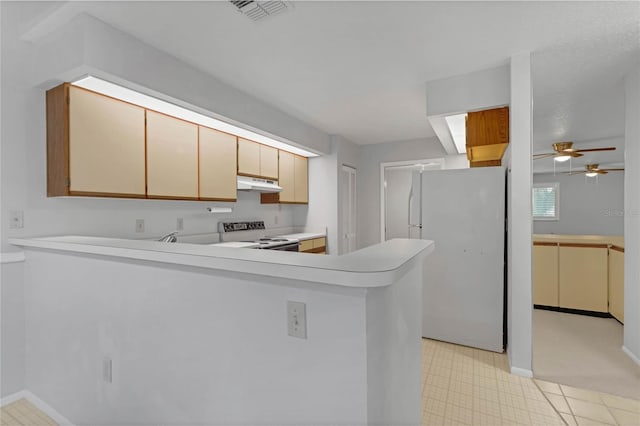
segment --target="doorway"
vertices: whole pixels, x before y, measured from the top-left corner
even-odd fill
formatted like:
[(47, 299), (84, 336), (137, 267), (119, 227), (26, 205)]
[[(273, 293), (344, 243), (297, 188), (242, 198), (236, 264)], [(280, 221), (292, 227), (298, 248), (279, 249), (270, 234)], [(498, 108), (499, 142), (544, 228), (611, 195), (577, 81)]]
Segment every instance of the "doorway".
[(410, 203), (412, 180), (412, 174), (416, 171), (439, 170), (444, 168), (444, 158), (433, 159), (415, 160), (396, 162), (381, 163), (380, 167), (381, 185), (381, 241), (397, 238), (410, 238), (409, 217), (410, 213), (409, 209)]

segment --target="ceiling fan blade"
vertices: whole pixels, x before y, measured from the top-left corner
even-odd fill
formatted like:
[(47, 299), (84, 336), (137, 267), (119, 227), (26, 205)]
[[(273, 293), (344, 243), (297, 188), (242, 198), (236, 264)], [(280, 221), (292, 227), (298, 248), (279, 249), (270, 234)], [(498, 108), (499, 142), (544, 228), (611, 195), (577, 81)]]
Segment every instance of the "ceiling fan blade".
[(567, 155), (568, 155), (574, 158), (580, 157), (584, 155), (576, 151), (572, 151), (574, 152), (567, 152), (562, 154)]
[(587, 152), (606, 151), (613, 151), (617, 149), (614, 147), (606, 147), (604, 148), (600, 148), (584, 149), (580, 149), (574, 151), (576, 152)]
[(601, 169), (599, 170), (610, 171), (624, 171), (624, 168), (609, 168), (605, 169)]
[(574, 175), (583, 174), (587, 172), (585, 171), (573, 171), (571, 172), (563, 172), (566, 174), (571, 175), (569, 176)]
[(547, 158), (553, 156), (557, 154), (555, 153), (544, 153), (542, 154), (534, 154), (533, 157), (534, 160), (537, 159)]
[(608, 171), (601, 169), (600, 169), (596, 172), (599, 174), (608, 174)]

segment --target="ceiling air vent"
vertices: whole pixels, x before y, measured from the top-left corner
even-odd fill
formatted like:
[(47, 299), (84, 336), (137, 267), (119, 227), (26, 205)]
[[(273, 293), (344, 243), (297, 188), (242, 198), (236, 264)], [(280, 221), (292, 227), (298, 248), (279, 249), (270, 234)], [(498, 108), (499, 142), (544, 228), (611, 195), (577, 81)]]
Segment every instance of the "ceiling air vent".
[(254, 21), (257, 21), (267, 17), (283, 12), (288, 8), (284, 1), (264, 1), (242, 0), (229, 0), (239, 11)]

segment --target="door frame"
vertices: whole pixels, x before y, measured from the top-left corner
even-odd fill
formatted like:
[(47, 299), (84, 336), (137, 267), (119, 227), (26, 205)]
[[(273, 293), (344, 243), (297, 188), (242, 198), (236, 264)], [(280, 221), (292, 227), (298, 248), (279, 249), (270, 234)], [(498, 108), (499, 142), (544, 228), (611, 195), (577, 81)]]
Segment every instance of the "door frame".
[(445, 158), (440, 157), (438, 158), (428, 158), (416, 160), (409, 160), (389, 162), (381, 162), (379, 171), (380, 181), (380, 242), (385, 242), (386, 230), (385, 228), (386, 220), (385, 208), (386, 204), (385, 181), (385, 172), (386, 168), (402, 167), (415, 165), (417, 164), (440, 165), (440, 169), (445, 169)]

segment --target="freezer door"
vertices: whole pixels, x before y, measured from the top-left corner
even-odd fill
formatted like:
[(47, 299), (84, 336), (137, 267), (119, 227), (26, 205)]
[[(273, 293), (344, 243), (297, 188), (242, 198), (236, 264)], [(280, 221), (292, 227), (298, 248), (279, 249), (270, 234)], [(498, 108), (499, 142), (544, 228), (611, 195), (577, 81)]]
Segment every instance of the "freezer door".
[(503, 348), (503, 329), (504, 207), (504, 169), (497, 167), (423, 172), (422, 177), (422, 238), (435, 241), (435, 251), (425, 261), (423, 296), (423, 336), (469, 346), (501, 352)]
[(408, 216), (407, 220), (408, 228), (408, 238), (414, 239), (418, 239), (422, 237), (421, 231), (422, 227), (422, 214), (421, 210), (422, 202), (422, 182), (421, 177), (423, 173), (416, 171), (412, 173), (412, 181), (411, 188), (408, 199)]

